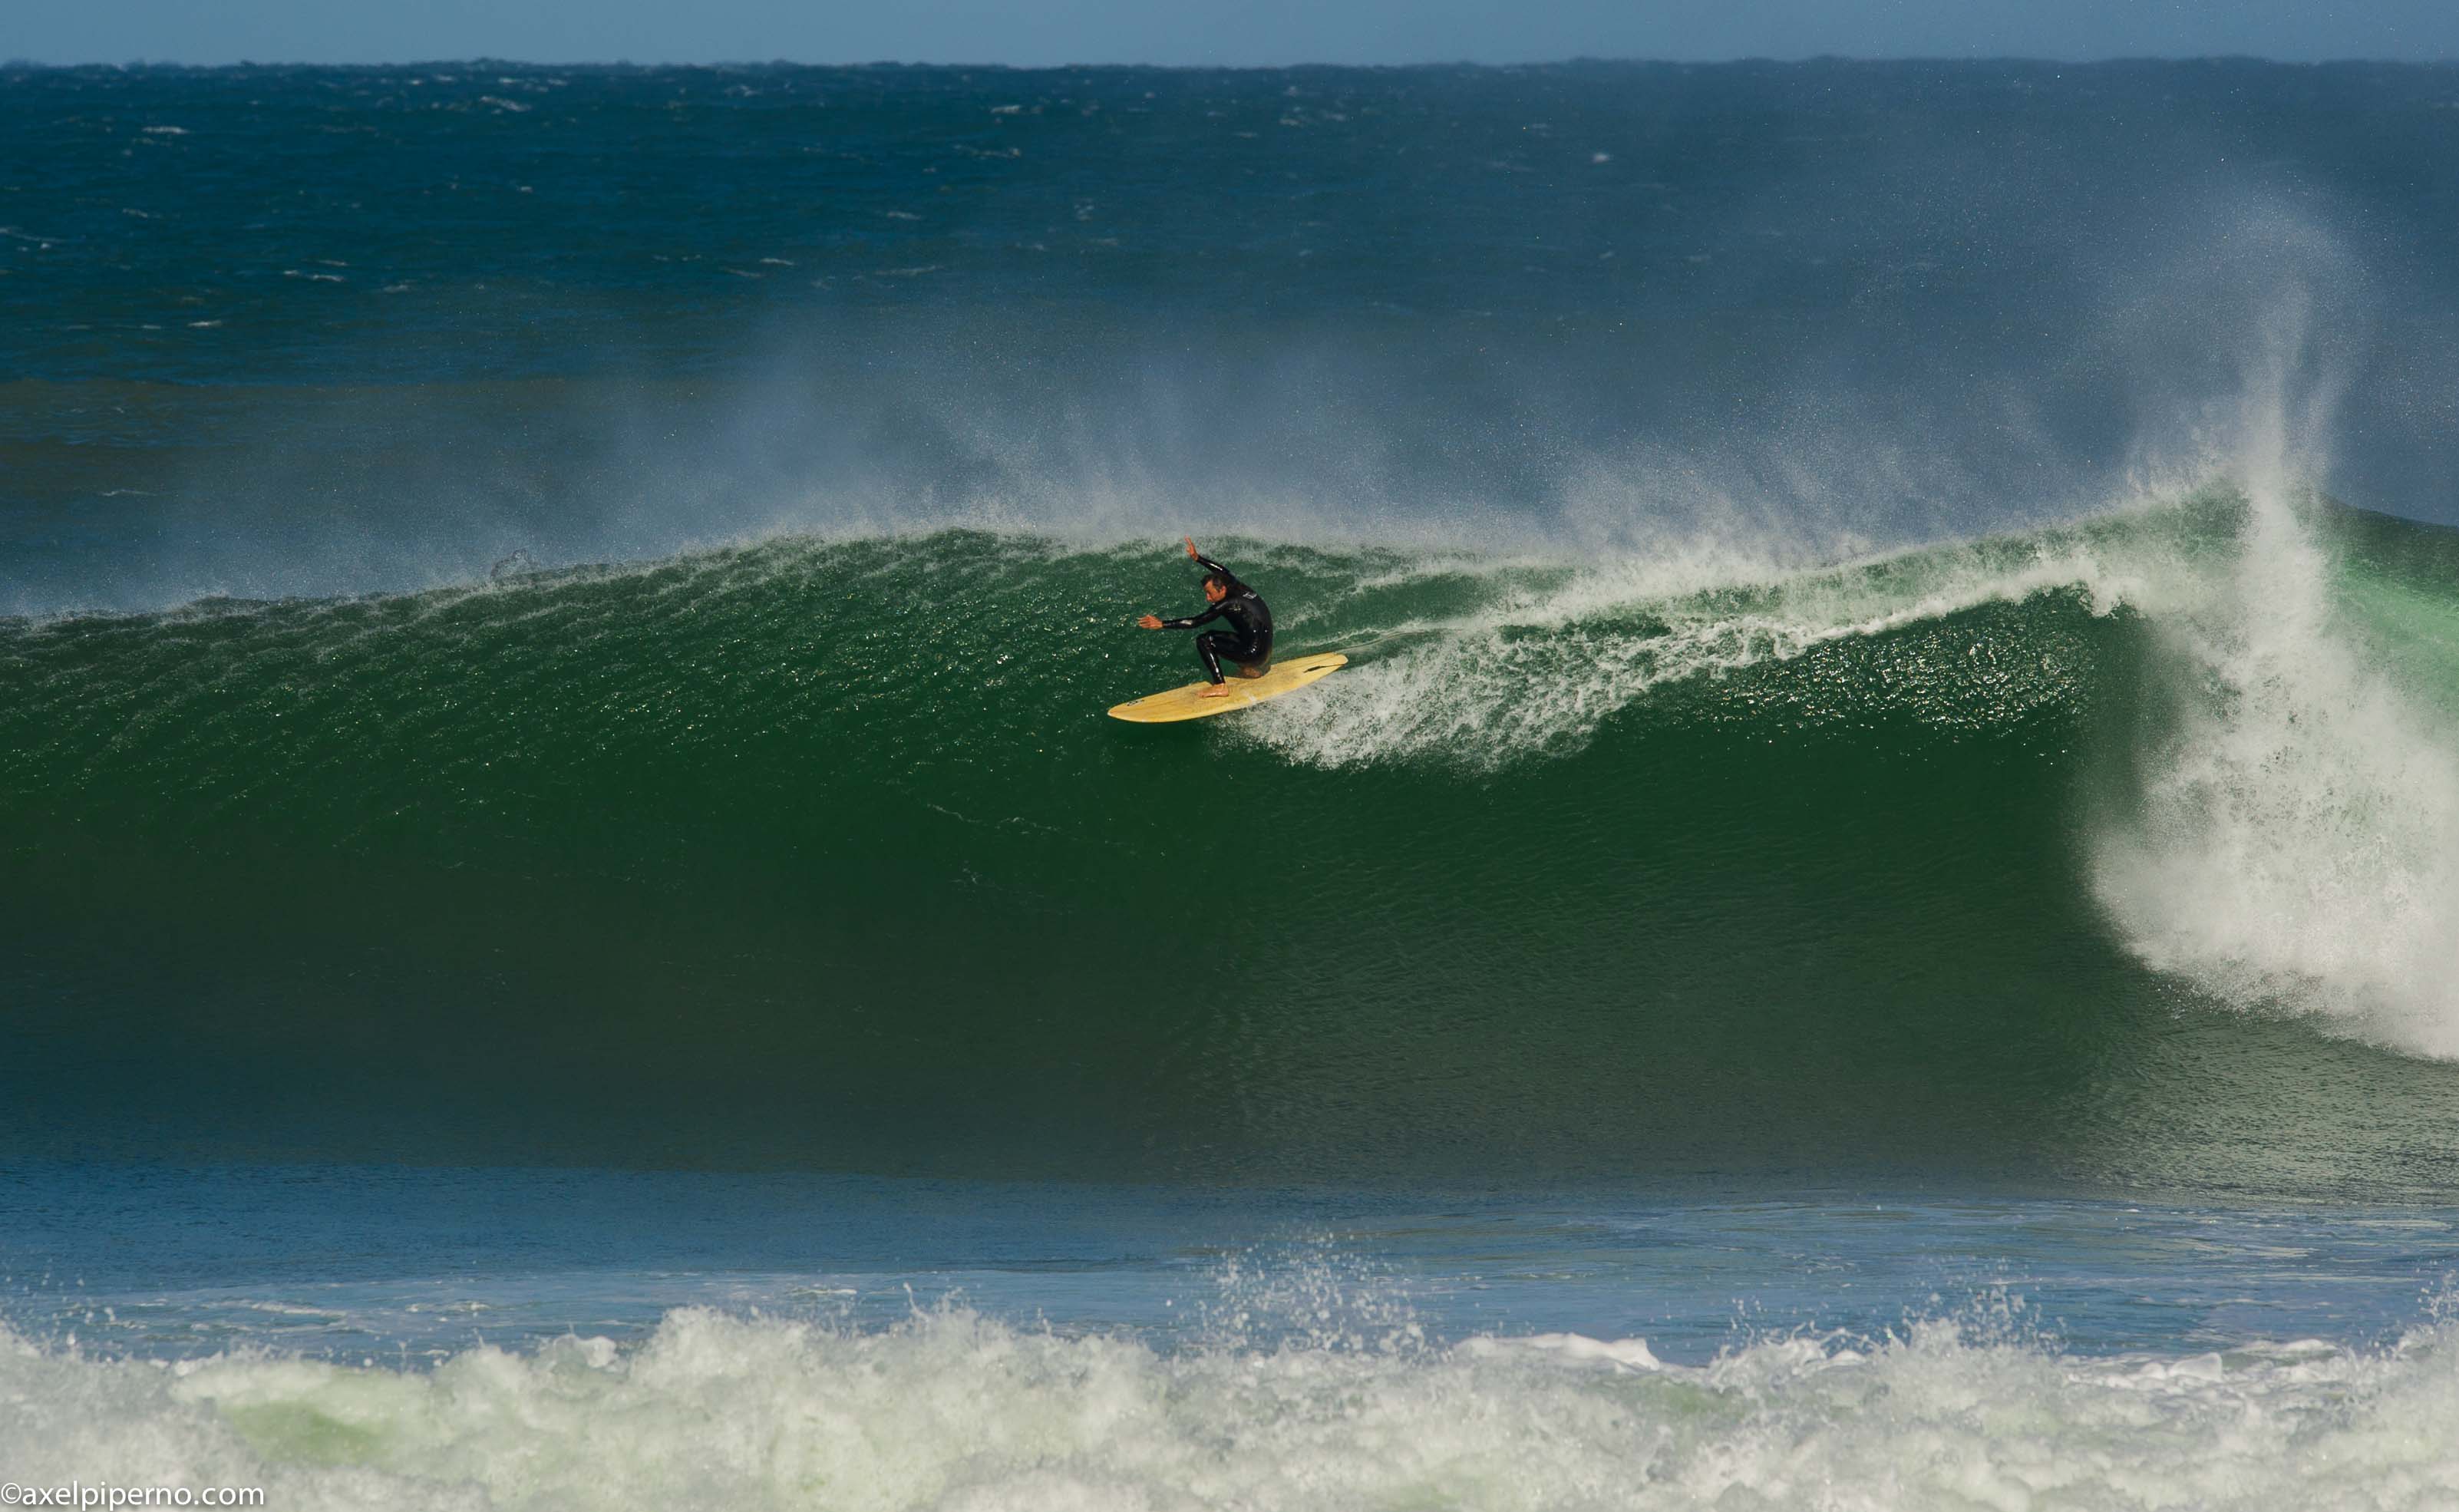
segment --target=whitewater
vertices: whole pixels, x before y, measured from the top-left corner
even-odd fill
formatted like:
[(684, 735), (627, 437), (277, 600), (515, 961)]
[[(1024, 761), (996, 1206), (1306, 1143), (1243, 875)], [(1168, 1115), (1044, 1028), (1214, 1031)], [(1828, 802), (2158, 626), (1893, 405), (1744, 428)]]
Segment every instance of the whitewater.
[[(2426, 1509), (2459, 1504), (2459, 250), (2438, 184), (2459, 180), (2453, 70), (2224, 61), (1246, 70), (0, 68), (0, 1480), (265, 1488), (268, 1504), (325, 1507)], [(1127, 728), (1101, 710), (1195, 675), (1187, 641), (1133, 623), (1194, 607), (1184, 533), (1268, 595), (1284, 652), (1343, 650), (1350, 665), (1304, 693), (1198, 728)]]
[(725, 1505), (1002, 1509), (1436, 1505), (1486, 1509), (1788, 1506), (1841, 1511), (1972, 1507), (2431, 1508), (2459, 1496), (2459, 1466), (2447, 1431), (2459, 1403), (2447, 1324), (2421, 1329), (2377, 1353), (2300, 1340), (2183, 1356), (2075, 1358), (1938, 1320), (1881, 1340), (1787, 1339), (1748, 1346), (1693, 1368), (1659, 1363), (1643, 1341), (1550, 1334), (1425, 1344), (1405, 1329), (1267, 1350), (1210, 1349), (1163, 1354), (1130, 1337), (1070, 1337), (953, 1310), (870, 1334), (693, 1309), (672, 1314), (635, 1349), (576, 1335), (525, 1354), (474, 1347), (426, 1372), (237, 1354), (173, 1365), (93, 1362), (0, 1337), (0, 1387), (22, 1406), (0, 1444), (20, 1482), (263, 1486), (270, 1505), (454, 1507)]

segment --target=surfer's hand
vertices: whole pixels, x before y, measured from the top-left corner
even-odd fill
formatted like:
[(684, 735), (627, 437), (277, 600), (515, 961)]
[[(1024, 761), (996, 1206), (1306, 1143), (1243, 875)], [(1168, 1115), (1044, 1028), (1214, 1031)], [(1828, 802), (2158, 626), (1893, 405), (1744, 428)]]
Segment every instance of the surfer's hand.
[(1147, 613), (1135, 622), (1142, 628), (1152, 630), (1163, 628), (1163, 621), (1155, 615)]
[(1200, 553), (1190, 536), (1183, 536), (1187, 556), (1190, 558), (1200, 558)]

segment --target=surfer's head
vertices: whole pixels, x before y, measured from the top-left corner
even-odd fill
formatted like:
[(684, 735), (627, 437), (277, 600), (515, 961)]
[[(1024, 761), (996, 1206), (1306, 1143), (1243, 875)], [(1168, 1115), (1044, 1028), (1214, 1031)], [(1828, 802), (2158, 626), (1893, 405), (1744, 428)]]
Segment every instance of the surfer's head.
[(1233, 590), (1235, 580), (1224, 574), (1208, 574), (1202, 579), (1202, 589), (1208, 602), (1219, 603), (1229, 597)]

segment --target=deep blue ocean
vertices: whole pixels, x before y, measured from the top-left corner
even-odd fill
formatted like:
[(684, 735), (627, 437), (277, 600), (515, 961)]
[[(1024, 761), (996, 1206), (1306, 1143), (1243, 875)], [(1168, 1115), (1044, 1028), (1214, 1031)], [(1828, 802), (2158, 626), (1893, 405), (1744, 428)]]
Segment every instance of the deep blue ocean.
[[(0, 68), (0, 1480), (266, 1489), (270, 1507), (2442, 1509), (2459, 1489), (2459, 68), (2225, 61), (1351, 69)], [(1187, 640), (1132, 625), (1199, 607), (1187, 534), (1271, 599), (1282, 651), (1344, 650), (1351, 664), (1304, 693), (1202, 725), (1130, 726), (1103, 709), (1198, 675)]]

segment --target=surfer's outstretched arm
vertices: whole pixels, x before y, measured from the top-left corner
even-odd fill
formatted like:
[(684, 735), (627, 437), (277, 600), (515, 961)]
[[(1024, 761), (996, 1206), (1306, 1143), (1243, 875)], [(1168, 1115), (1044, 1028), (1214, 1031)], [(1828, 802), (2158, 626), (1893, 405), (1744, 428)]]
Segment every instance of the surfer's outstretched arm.
[(1164, 620), (1148, 614), (1142, 622), (1145, 628), (1160, 629), (1188, 629), (1197, 627), (1222, 615), (1226, 605), (1226, 601), (1222, 604), (1216, 604), (1198, 616)]
[(1234, 580), (1235, 575), (1220, 563), (1202, 554), (1190, 537), (1183, 537), (1187, 555), (1208, 573)]

